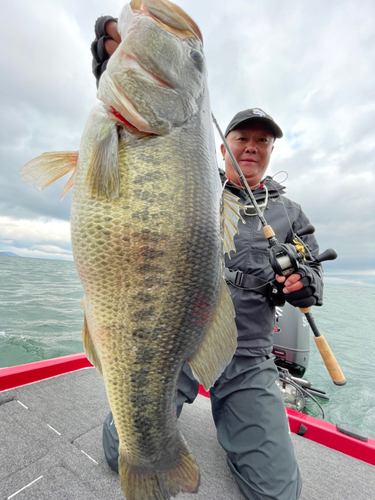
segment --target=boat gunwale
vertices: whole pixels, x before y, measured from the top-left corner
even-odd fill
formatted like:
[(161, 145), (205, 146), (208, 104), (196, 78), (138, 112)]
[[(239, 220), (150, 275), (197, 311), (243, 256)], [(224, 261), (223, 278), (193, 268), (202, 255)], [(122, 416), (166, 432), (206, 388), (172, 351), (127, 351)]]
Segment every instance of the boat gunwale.
[[(291, 432), (302, 435), (305, 438), (375, 466), (375, 439), (368, 438), (368, 441), (362, 441), (342, 433), (336, 429), (336, 425), (330, 423), (302, 413), (286, 408)], [(19, 387), (82, 369), (93, 367), (84, 353), (78, 353), (57, 358), (6, 368), (0, 368), (0, 392), (4, 392)], [(209, 397), (209, 393), (200, 386), (199, 392), (202, 396)]]

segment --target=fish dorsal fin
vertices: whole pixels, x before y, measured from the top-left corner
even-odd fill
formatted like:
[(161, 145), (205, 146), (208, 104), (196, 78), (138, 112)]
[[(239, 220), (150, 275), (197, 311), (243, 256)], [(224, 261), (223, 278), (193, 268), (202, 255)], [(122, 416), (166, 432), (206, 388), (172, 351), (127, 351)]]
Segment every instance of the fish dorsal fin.
[(224, 370), (231, 360), (236, 349), (237, 343), (237, 330), (234, 318), (235, 313), (229, 290), (223, 277), (222, 284), (221, 293), (215, 317), (203, 341), (194, 356), (188, 362), (192, 370), (194, 377), (203, 385), (206, 390), (213, 386), (215, 382)]
[(224, 189), (223, 194), (223, 202), (224, 224), (224, 233), (223, 237), (224, 253), (227, 254), (230, 260), (230, 252), (235, 251), (234, 236), (239, 233), (238, 228), (238, 221), (241, 220), (245, 225), (245, 221), (241, 215), (239, 210), (243, 210), (243, 206), (238, 203), (239, 198), (228, 191)]
[(110, 119), (102, 119), (94, 143), (87, 171), (86, 181), (92, 196), (97, 197), (105, 196), (109, 202), (118, 197), (120, 193), (120, 183), (118, 157), (118, 133), (116, 123)]
[(20, 173), (23, 180), (30, 185), (35, 184), (34, 188), (41, 191), (60, 178), (73, 170), (73, 174), (67, 183), (64, 189), (62, 198), (66, 195), (67, 191), (72, 187), (73, 183), (74, 173), (77, 165), (78, 157), (78, 151), (72, 152), (52, 152), (44, 153), (38, 157), (32, 160), (22, 167)]

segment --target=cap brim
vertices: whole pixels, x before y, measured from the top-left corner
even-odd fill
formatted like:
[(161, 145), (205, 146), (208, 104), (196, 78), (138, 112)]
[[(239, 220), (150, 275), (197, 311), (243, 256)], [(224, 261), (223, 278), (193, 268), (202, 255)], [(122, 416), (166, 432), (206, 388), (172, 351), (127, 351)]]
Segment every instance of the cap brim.
[(248, 122), (253, 122), (255, 121), (263, 123), (271, 130), (275, 138), (281, 138), (283, 137), (283, 133), (279, 126), (272, 120), (268, 119), (270, 118), (260, 116), (256, 116), (256, 117), (247, 118), (243, 120), (238, 121), (237, 123), (231, 124), (231, 127), (227, 129), (225, 133), (225, 137), (233, 130), (234, 130), (247, 123)]

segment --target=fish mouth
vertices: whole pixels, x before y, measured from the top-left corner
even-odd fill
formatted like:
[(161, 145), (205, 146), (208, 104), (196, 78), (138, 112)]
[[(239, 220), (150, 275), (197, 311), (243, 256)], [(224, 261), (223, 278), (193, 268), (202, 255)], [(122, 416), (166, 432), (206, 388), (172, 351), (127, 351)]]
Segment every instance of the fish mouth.
[(169, 83), (154, 74), (149, 71), (143, 66), (141, 64), (136, 58), (127, 53), (124, 53), (123, 59), (127, 61), (127, 67), (129, 68), (134, 67), (132, 68), (136, 69), (142, 73), (148, 78), (149, 78), (153, 80), (158, 84), (164, 87), (170, 88), (174, 88)]
[[(107, 81), (111, 89), (112, 98), (111, 103), (108, 103), (112, 109), (112, 114), (123, 123), (141, 132), (148, 134), (156, 134), (157, 130), (148, 123), (141, 115), (128, 97), (124, 93), (115, 80), (111, 79)], [(126, 53), (124, 53), (122, 58), (127, 61), (127, 67), (135, 69), (137, 72), (141, 73), (148, 79), (153, 81), (158, 85), (165, 88), (173, 88), (170, 84), (150, 72), (145, 68), (133, 57)]]
[(199, 38), (203, 43), (203, 37), (198, 27), (192, 19), (178, 6), (167, 0), (131, 0), (130, 6), (134, 14), (148, 14), (161, 26), (166, 30), (182, 38)]

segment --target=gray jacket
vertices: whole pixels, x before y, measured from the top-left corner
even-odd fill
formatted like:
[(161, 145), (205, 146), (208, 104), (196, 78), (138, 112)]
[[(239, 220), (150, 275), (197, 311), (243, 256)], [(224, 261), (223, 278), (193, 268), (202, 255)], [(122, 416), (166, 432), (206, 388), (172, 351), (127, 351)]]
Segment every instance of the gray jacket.
[[(237, 354), (252, 356), (271, 354), (273, 343), (275, 320), (275, 309), (266, 296), (255, 291), (239, 288), (228, 284), (236, 312), (236, 321), (238, 332), (238, 341)], [(226, 267), (232, 270), (239, 270), (267, 281), (274, 280), (274, 273), (270, 265), (269, 256), (269, 244), (263, 233), (261, 224), (258, 216), (247, 216), (242, 213), (246, 223), (239, 222), (239, 234), (234, 237), (236, 252), (231, 252), (231, 260), (226, 255), (225, 262)], [(268, 202), (263, 215), (274, 231), (279, 243), (292, 243), (292, 237), (291, 223), (294, 233), (308, 224), (309, 220), (303, 212), (300, 205), (283, 196), (285, 188), (268, 176), (263, 182), (268, 188)], [(306, 263), (313, 272), (313, 278), (316, 282), (319, 295), (317, 305), (322, 305), (323, 274), (321, 265), (314, 262)], [(307, 235), (302, 237), (303, 241), (307, 244), (312, 255), (317, 256), (320, 250), (314, 235)], [(248, 203), (246, 196), (243, 191), (228, 182), (226, 188), (239, 197), (243, 205)], [(265, 189), (258, 188), (253, 193), (258, 203), (265, 198)]]

